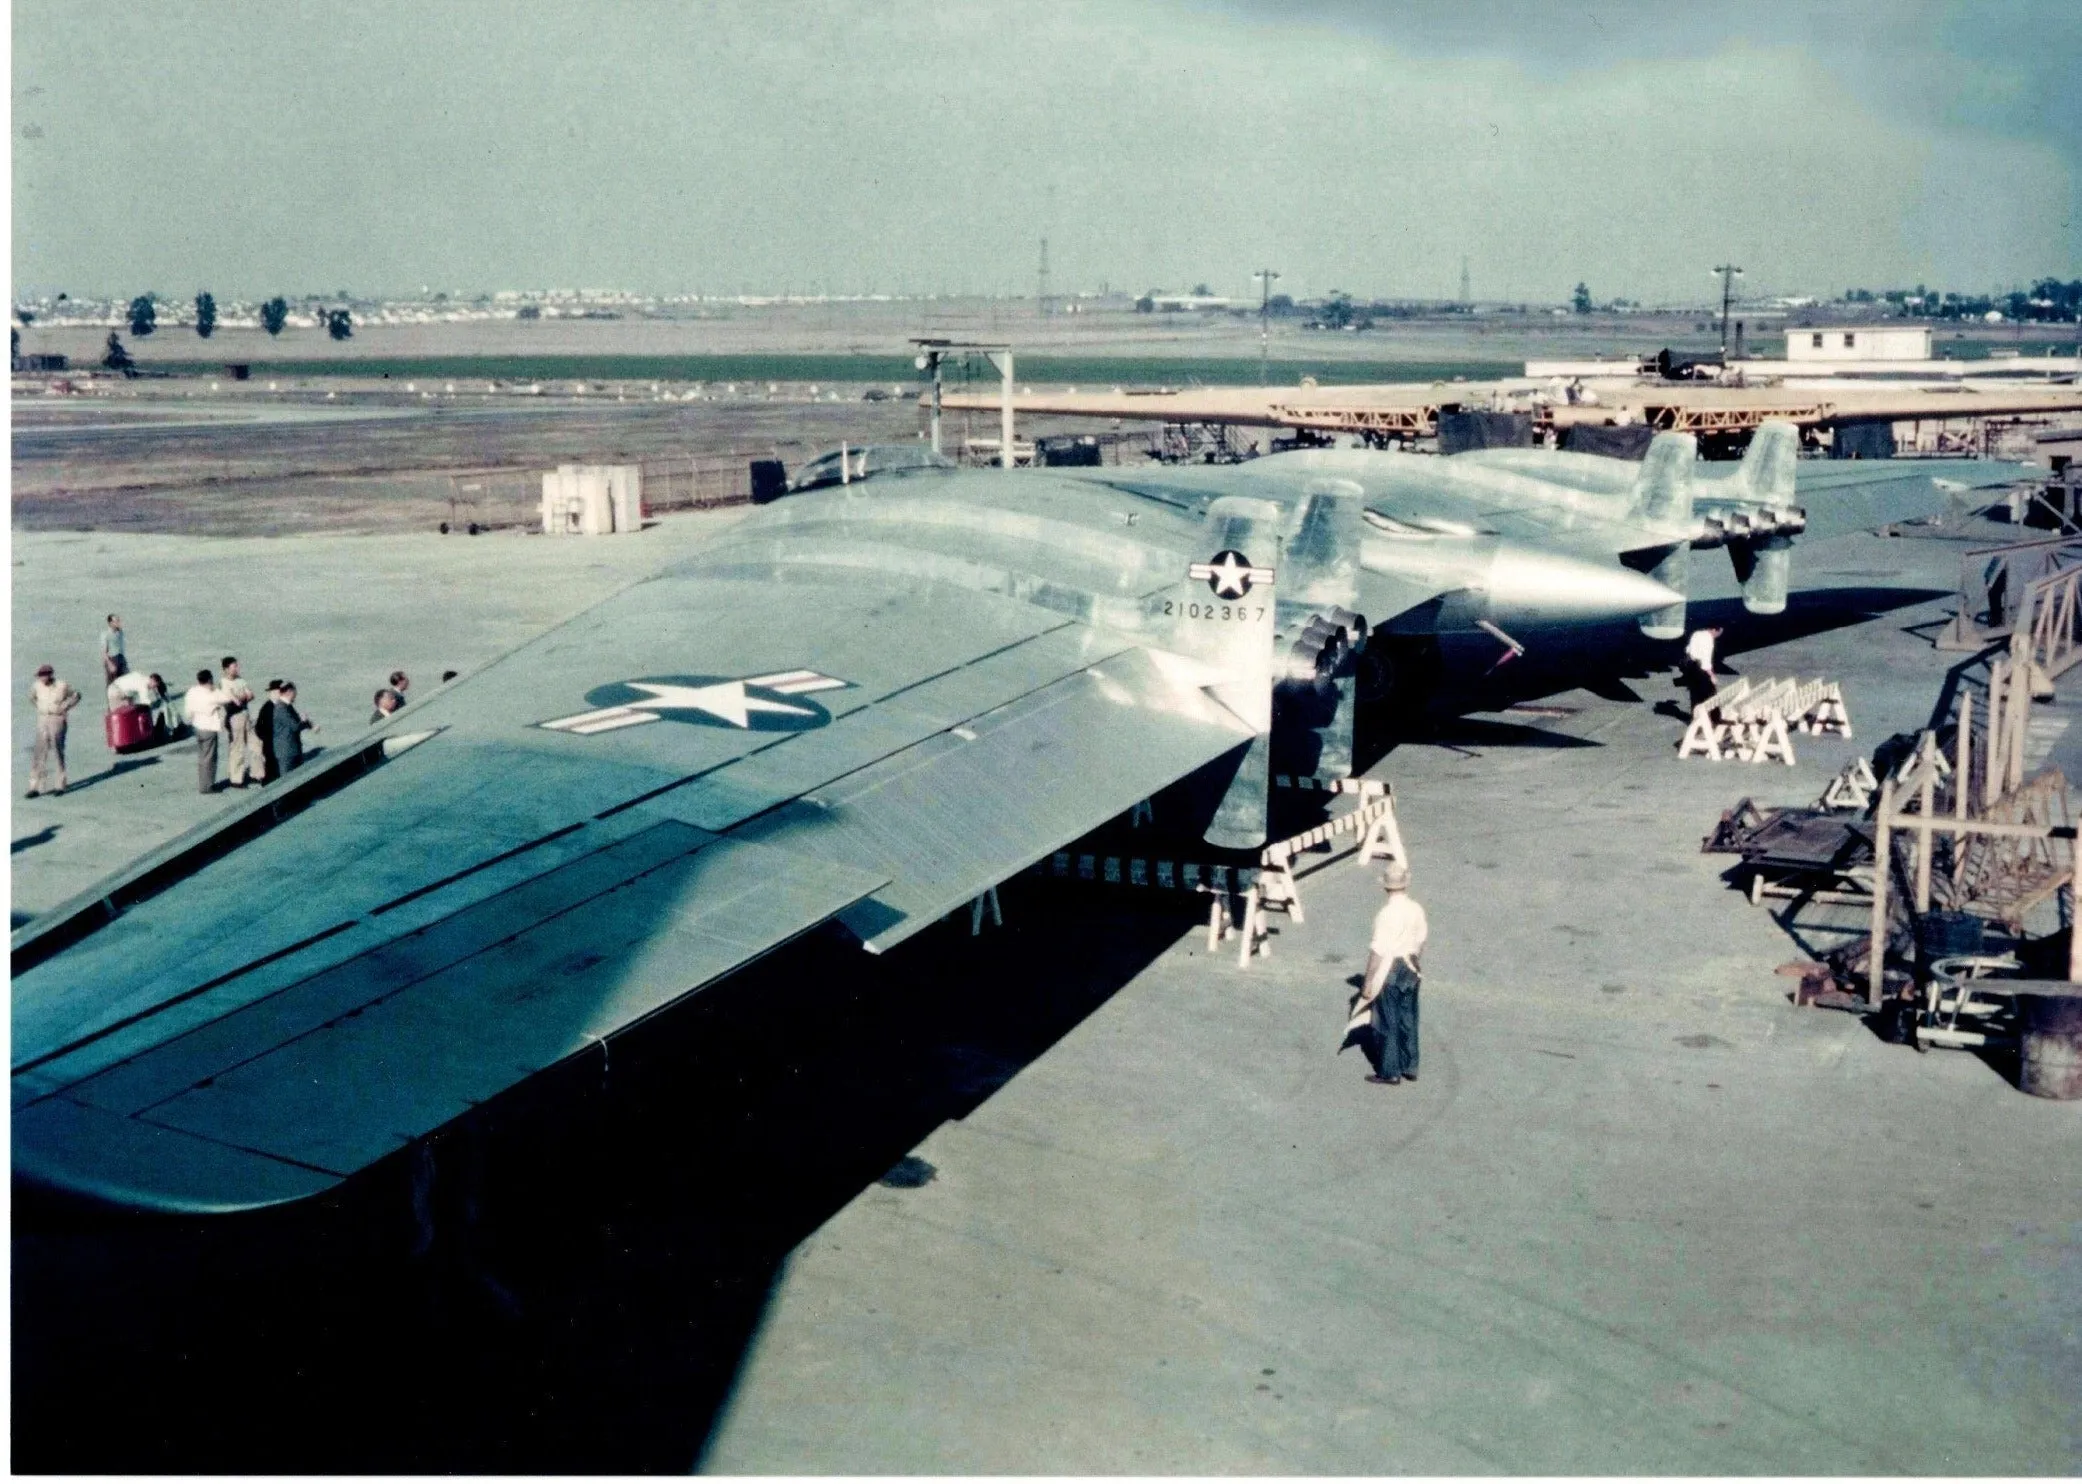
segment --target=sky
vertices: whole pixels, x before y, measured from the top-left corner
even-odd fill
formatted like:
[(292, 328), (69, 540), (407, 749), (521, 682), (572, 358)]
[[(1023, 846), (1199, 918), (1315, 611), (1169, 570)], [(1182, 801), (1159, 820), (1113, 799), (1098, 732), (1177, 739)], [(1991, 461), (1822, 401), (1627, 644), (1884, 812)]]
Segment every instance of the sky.
[(1193, 287), (1255, 298), (1254, 270), (1274, 267), (1286, 293), (1453, 297), (1465, 262), (1475, 298), (1561, 302), (1580, 279), (1600, 298), (1704, 303), (1716, 263), (1742, 264), (1750, 293), (1799, 294), (1924, 283), (1974, 292), (2082, 273), (2082, 8), (2072, 0), (1677, 1), (1132, 0), (922, 4), (899, 0), (595, 0), (325, 0), (14, 0), (11, 15), (12, 272), (16, 295), (365, 294), (572, 287), (663, 293), (1034, 293), (1043, 235), (1055, 292)]

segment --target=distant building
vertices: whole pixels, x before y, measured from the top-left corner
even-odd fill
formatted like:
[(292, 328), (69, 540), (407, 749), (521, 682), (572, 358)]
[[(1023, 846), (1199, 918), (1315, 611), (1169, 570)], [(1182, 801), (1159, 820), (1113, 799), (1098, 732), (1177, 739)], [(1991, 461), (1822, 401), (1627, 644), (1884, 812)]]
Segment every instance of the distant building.
[(1877, 328), (1865, 326), (1853, 328), (1788, 330), (1786, 334), (1786, 360), (1793, 362), (1876, 361), (1920, 361), (1932, 359), (1932, 331), (1928, 328)]
[(2077, 471), (2082, 471), (2082, 427), (2066, 427), (2038, 433), (2035, 438), (2036, 447), (2035, 462), (2050, 468), (2056, 478), (2077, 478)]

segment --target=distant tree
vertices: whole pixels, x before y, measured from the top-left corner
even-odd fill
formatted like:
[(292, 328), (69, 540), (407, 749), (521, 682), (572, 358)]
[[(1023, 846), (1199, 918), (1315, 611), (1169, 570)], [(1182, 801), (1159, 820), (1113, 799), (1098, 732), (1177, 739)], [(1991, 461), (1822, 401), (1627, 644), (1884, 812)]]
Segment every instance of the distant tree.
[(2064, 282), (2050, 277), (2034, 282), (2030, 292), (2030, 305), (2033, 318), (2051, 320), (2074, 320), (2082, 316), (2082, 281)]
[(199, 337), (206, 339), (212, 336), (216, 327), (217, 317), (216, 303), (212, 294), (207, 291), (200, 292), (195, 300), (196, 316), (195, 328)]
[(1588, 314), (1592, 312), (1593, 306), (1592, 296), (1585, 282), (1579, 282), (1574, 289), (1571, 302), (1573, 312), (1580, 314)]
[(1341, 329), (1352, 323), (1354, 316), (1351, 298), (1341, 290), (1333, 289), (1321, 312), (1320, 319), (1325, 326), (1335, 329)]
[(128, 310), (129, 326), (133, 335), (140, 338), (146, 337), (154, 333), (156, 325), (156, 307), (153, 297), (148, 294), (138, 296), (131, 301)]
[(541, 316), (540, 306), (529, 304), (520, 306), (516, 311), (516, 320), (539, 320)]
[(1199, 297), (1212, 297), (1212, 291), (1209, 285), (1203, 282), (1195, 284), (1192, 290), (1193, 295)]
[(102, 364), (106, 369), (119, 372), (127, 377), (133, 377), (137, 374), (134, 361), (122, 343), (117, 332), (111, 331), (108, 337)]
[(1291, 296), (1286, 294), (1274, 294), (1265, 303), (1266, 313), (1271, 316), (1283, 316), (1292, 315), (1295, 311), (1295, 302)]
[(278, 296), (268, 300), (261, 306), (260, 315), (263, 328), (272, 336), (278, 336), (286, 324), (288, 305), (284, 298)]
[(35, 320), (35, 312), (25, 308), (16, 308), (15, 315), (20, 324), (26, 327), (32, 325)]
[(328, 333), (334, 341), (342, 341), (351, 337), (353, 332), (350, 312), (345, 308), (327, 311), (325, 316)]
[(1155, 300), (1153, 294), (1146, 294), (1136, 299), (1134, 303), (1134, 310), (1139, 313), (1149, 314), (1155, 312)]

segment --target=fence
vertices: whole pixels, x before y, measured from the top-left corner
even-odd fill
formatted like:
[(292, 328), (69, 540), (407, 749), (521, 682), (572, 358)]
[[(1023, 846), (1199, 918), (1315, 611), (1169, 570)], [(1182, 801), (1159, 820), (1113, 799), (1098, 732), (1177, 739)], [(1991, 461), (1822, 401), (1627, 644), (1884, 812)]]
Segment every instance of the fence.
[[(632, 460), (619, 460), (610, 455), (586, 460), (590, 462), (635, 462), (642, 470), (644, 513), (712, 509), (749, 503), (751, 496), (750, 461), (777, 457), (794, 467), (823, 449), (806, 444), (769, 446), (748, 450), (682, 455), (658, 455)], [(540, 528), (543, 466), (507, 466), (455, 471), (448, 474), (450, 529)]]

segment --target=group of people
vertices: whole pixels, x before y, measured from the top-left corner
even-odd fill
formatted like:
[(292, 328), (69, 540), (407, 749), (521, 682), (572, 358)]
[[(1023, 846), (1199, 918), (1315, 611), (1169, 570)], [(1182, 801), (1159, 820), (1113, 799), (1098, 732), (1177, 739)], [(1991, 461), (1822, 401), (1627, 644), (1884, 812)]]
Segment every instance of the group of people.
[(224, 754), (226, 781), (231, 788), (243, 788), (271, 782), (300, 766), (304, 756), (303, 734), (318, 726), (298, 710), (296, 684), (284, 679), (270, 679), (264, 688), (265, 698), (257, 703), (253, 687), (243, 678), (237, 658), (227, 655), (222, 659), (220, 676), (201, 669), (183, 698), (183, 712), (195, 735), (199, 790), (207, 794), (216, 790), (218, 756)]
[[(199, 669), (194, 684), (176, 701), (162, 675), (130, 670), (121, 615), (110, 613), (99, 642), (110, 718), (131, 720), (121, 728), (112, 719), (109, 744), (119, 750), (175, 740), (185, 727), (192, 730), (196, 745), (198, 788), (206, 795), (218, 789), (220, 756), (226, 783), (234, 789), (266, 784), (297, 768), (306, 758), (305, 734), (318, 728), (299, 708), (297, 685), (286, 679), (269, 679), (257, 696), (235, 656), (225, 655), (218, 670)], [(79, 690), (58, 677), (52, 664), (40, 665), (28, 696), (38, 724), (27, 796), (62, 793), (68, 787), (65, 754), (69, 714), (82, 700)], [(411, 681), (404, 671), (393, 671), (373, 697), (372, 725), (404, 707)]]

